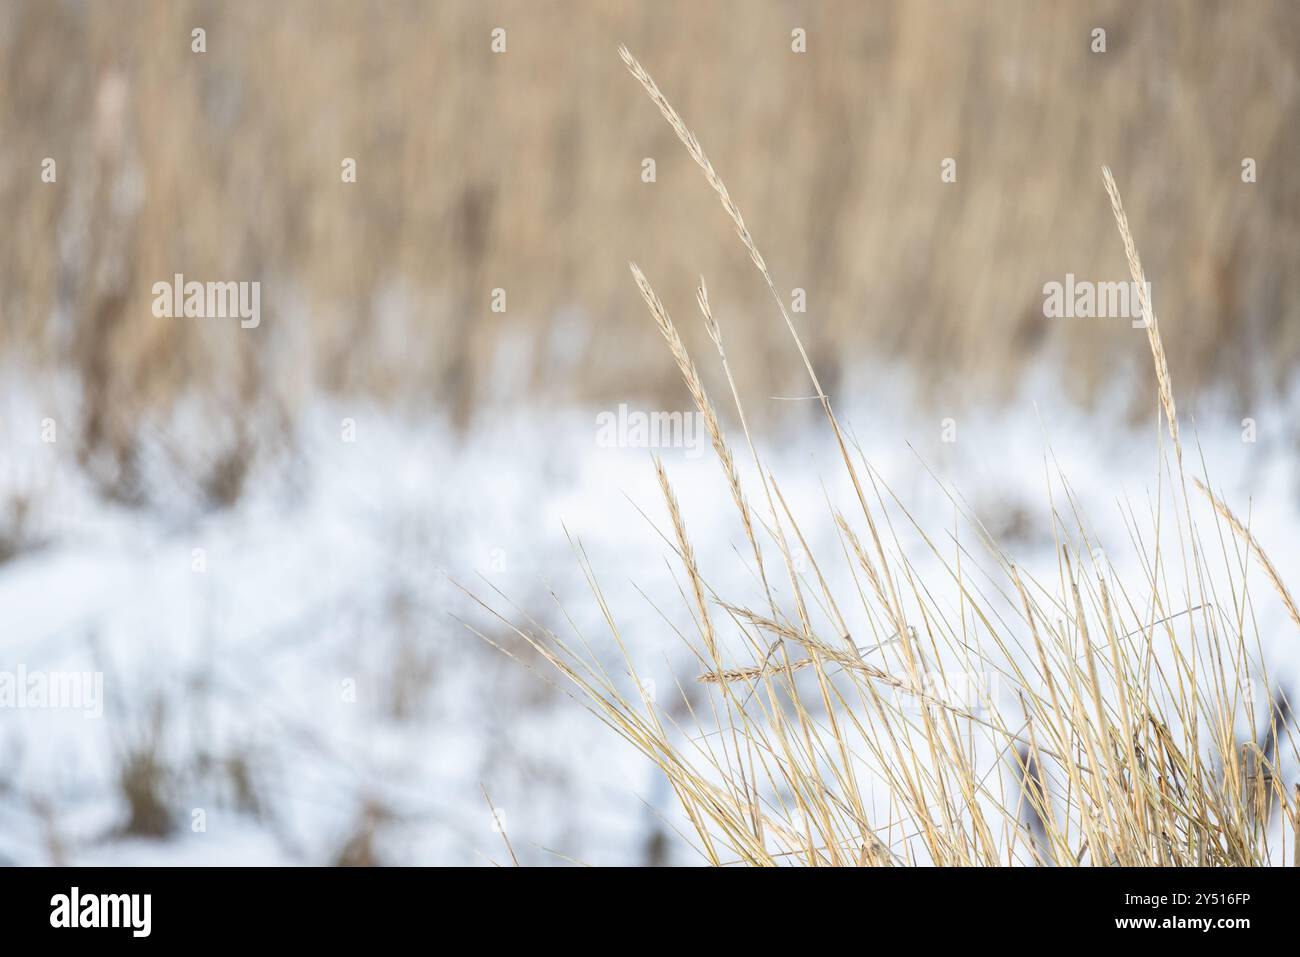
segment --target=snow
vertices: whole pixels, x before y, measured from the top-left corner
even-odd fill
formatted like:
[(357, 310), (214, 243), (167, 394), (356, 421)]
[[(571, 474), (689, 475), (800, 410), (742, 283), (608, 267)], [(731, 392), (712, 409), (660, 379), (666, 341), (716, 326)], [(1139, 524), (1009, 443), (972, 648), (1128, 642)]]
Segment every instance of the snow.
[[(101, 719), (64, 711), (0, 711), (0, 861), (28, 864), (330, 864), (359, 840), (383, 864), (507, 862), (498, 819), (523, 863), (640, 864), (655, 827), (683, 826), (655, 768), (572, 699), (474, 636), (464, 621), (509, 644), (509, 636), (461, 587), (504, 609), (496, 591), (558, 630), (565, 626), (559, 605), (615, 672), (622, 668), (568, 538), (582, 542), (641, 675), (664, 697), (699, 669), (668, 623), (689, 634), (691, 619), (679, 592), (681, 571), (659, 530), (671, 536), (648, 450), (598, 446), (595, 408), (496, 407), (462, 437), (439, 419), (342, 399), (318, 400), (297, 419), (288, 453), (263, 458), (232, 508), (200, 507), (152, 457), (154, 501), (135, 509), (98, 498), (77, 467), (66, 424), (56, 443), (40, 442), (40, 421), (65, 402), (11, 376), (5, 403), (0, 503), (26, 492), (33, 502), (28, 544), (0, 568), (0, 670), (100, 671), (108, 699)], [(939, 415), (901, 411), (883, 392), (850, 396), (839, 411), (866, 458), (940, 545), (950, 550), (955, 508), (939, 482), (953, 485), (1026, 564), (1054, 567), (1047, 476), (1057, 468), (1068, 479), (1117, 575), (1135, 574), (1123, 509), (1146, 521), (1157, 486), (1156, 430), (1130, 427), (1113, 409), (1084, 413), (1053, 401), (1050, 377), (1043, 376), (1005, 409), (962, 414), (954, 443), (943, 442)], [(1251, 524), (1285, 577), (1300, 559), (1291, 396), (1270, 408), (1255, 444), (1242, 442), (1240, 416), (1214, 407), (1196, 427), (1214, 485)], [(838, 595), (854, 595), (826, 500), (853, 519), (852, 494), (827, 428), (800, 423), (759, 438), (760, 450)], [(740, 558), (747, 549), (714, 456), (664, 448), (661, 453), (706, 577), (731, 601), (752, 601), (756, 585)], [(124, 834), (128, 810), (119, 778), (126, 754), (155, 751), (173, 830), (161, 840)], [(1254, 566), (1248, 573), (1269, 669), (1298, 689), (1295, 632)], [(729, 433), (756, 512), (764, 514), (747, 449), (735, 427)], [(920, 539), (899, 520), (894, 528), (921, 568)], [(698, 860), (669, 830), (670, 861)], [(853, 634), (876, 631), (858, 605)], [(344, 441), (343, 419), (355, 421), (355, 441)]]

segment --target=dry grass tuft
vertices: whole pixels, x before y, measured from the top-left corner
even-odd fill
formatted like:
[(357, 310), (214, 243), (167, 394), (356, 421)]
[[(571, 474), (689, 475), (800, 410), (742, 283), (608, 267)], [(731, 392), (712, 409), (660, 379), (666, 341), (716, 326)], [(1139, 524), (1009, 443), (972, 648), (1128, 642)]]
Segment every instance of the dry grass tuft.
[[(1054, 576), (1037, 577), (1000, 548), (955, 495), (952, 506), (983, 552), (945, 551), (846, 438), (778, 288), (734, 200), (690, 129), (642, 65), (623, 47), (621, 58), (704, 173), (779, 308), (838, 446), (854, 500), (846, 511), (829, 507), (851, 591), (837, 594), (774, 476), (766, 469), (747, 421), (704, 280), (696, 296), (751, 452), (762, 495), (750, 498), (698, 369), (662, 302), (636, 265), (632, 276), (711, 432), (715, 452), (751, 545), (746, 578), (762, 584), (753, 602), (721, 597), (700, 563), (666, 468), (654, 461), (672, 533), (666, 535), (690, 583), (686, 601), (696, 637), (687, 639), (702, 667), (695, 694), (682, 693), (690, 728), (640, 692), (635, 662), (584, 552), (578, 557), (622, 659), (619, 675), (582, 638), (573, 643), (552, 630), (495, 615), (546, 659), (610, 729), (654, 762), (672, 787), (702, 858), (712, 864), (782, 865), (1259, 865), (1296, 856), (1300, 798), (1286, 782), (1300, 762), (1290, 710), (1267, 670), (1239, 571), (1225, 548), (1207, 549), (1191, 519), (1172, 383), (1153, 305), (1141, 298), (1162, 408), (1174, 444), (1179, 481), (1152, 503), (1149, 530), (1131, 516), (1135, 571), (1121, 577), (1099, 550), (1066, 481), (1052, 482), (1052, 528), (1059, 563)], [(1297, 612), (1275, 568), (1227, 506), (1210, 496), (1217, 512), (1255, 554), (1298, 624)], [(1146, 281), (1115, 181), (1106, 169), (1104, 179), (1135, 282)], [(1166, 495), (1177, 496), (1179, 522), (1163, 522)], [(964, 694), (948, 682), (956, 675), (978, 679)], [(1268, 690), (1262, 703), (1243, 690), (1253, 680)], [(871, 635), (848, 624), (850, 607)]]

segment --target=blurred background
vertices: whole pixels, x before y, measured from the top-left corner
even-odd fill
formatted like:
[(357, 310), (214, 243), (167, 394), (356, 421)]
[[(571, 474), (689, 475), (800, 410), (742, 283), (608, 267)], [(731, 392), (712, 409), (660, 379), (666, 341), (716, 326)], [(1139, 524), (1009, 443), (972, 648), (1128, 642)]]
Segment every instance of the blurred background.
[[(0, 714), (0, 857), (16, 862), (461, 863), (503, 853), (491, 823), (508, 816), (532, 863), (676, 861), (667, 798), (651, 773), (571, 702), (470, 635), (455, 618), (475, 608), (455, 583), (492, 575), (531, 614), (584, 592), (564, 528), (607, 536), (611, 576), (657, 582), (663, 543), (621, 547), (647, 530), (622, 493), (654, 502), (644, 451), (594, 447), (593, 409), (687, 409), (690, 401), (625, 268), (640, 263), (699, 358), (709, 355), (693, 292), (703, 274), (749, 409), (820, 496), (806, 447), (810, 405), (769, 400), (809, 391), (787, 332), (708, 184), (616, 55), (625, 42), (692, 127), (740, 207), (782, 291), (805, 290), (806, 312), (795, 315), (823, 382), (889, 457), (936, 439), (939, 418), (956, 415), (985, 439), (930, 451), (986, 495), (998, 530), (1032, 541), (1037, 493), (991, 475), (1009, 447), (1042, 440), (1034, 408), (1059, 407), (1083, 459), (1113, 468), (1147, 453), (1154, 396), (1144, 335), (1122, 321), (1043, 319), (1043, 285), (1071, 274), (1101, 282), (1129, 278), (1099, 168), (1114, 169), (1153, 289), (1181, 406), (1225, 422), (1225, 469), (1274, 502), (1273, 520), (1296, 528), (1292, 373), (1300, 353), (1300, 7), (1288, 2), (624, 2), (4, 0), (0, 12), (0, 635), (8, 666), (102, 669), (110, 704), (101, 723), (50, 713)], [(261, 325), (153, 317), (153, 283), (185, 278), (261, 282)], [(1238, 432), (1243, 417), (1260, 423), (1247, 459)], [(944, 159), (956, 159), (956, 183), (940, 181)], [(806, 53), (791, 51), (793, 29), (806, 30)], [(726, 529), (704, 553), (728, 554)]]

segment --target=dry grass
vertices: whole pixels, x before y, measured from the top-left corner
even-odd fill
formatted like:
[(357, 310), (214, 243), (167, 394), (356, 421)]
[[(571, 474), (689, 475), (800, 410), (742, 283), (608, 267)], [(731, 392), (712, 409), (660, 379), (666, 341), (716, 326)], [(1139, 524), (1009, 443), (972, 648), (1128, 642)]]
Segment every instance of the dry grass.
[(1216, 511), (1229, 525), (1233, 532), (1248, 548), (1250, 553), (1256, 558), (1270, 583), (1277, 592), (1293, 622), (1300, 628), (1300, 614), (1290, 593), (1272, 562), (1248, 529), (1222, 500), (1215, 496), (1199, 479), (1194, 479), (1196, 486), (1211, 502)]
[(1113, 212), (1123, 245), (1132, 280), (1138, 291), (1141, 311), (1153, 359), (1160, 401), (1177, 454), (1180, 460), (1182, 454), (1173, 389), (1166, 356), (1153, 303), (1149, 294), (1147, 281), (1128, 222), (1119, 192), (1109, 167), (1103, 166), (1103, 180), (1112, 205)]
[[(1208, 375), (1239, 375), (1242, 390), (1262, 389), (1300, 358), (1300, 277), (1288, 256), (1300, 223), (1297, 110), (1300, 10), (1286, 1), (1232, 4), (898, 0), (864, 9), (853, 0), (783, 3), (610, 0), (575, 18), (560, 0), (391, 1), (378, 13), (343, 0), (131, 0), (86, 4), (12, 0), (0, 12), (6, 148), (0, 158), (0, 355), (75, 370), (87, 389), (86, 443), (113, 448), (116, 468), (131, 471), (131, 438), (144, 413), (201, 389), (222, 409), (254, 399), (294, 410), (316, 388), (430, 399), (464, 422), (492, 384), (504, 349), (526, 341), (529, 357), (510, 379), (526, 395), (558, 391), (589, 397), (678, 394), (668, 368), (639, 361), (648, 336), (620, 270), (634, 252), (650, 276), (707, 273), (717, 301), (726, 302), (739, 384), (782, 389), (801, 374), (780, 347), (786, 331), (761, 319), (763, 291), (741, 252), (710, 229), (693, 229), (702, 189), (665, 129), (628, 107), (609, 49), (628, 38), (691, 110), (787, 286), (808, 289), (810, 313), (801, 337), (828, 389), (841, 358), (911, 359), (930, 380), (917, 394), (952, 406), (1015, 377), (1019, 364), (1058, 347), (1068, 350), (1067, 385), (1077, 397), (1110, 388), (1130, 345), (1126, 335), (1063, 325), (1043, 335), (1040, 288), (1067, 268), (1098, 280), (1119, 278), (1107, 213), (1087, 195), (1101, 160), (1121, 168), (1141, 222), (1176, 208), (1204, 228), (1146, 237), (1147, 264), (1181, 280), (1157, 291), (1162, 308), (1180, 319), (1171, 357), (1189, 386)], [(151, 321), (150, 284), (173, 274), (263, 281), (266, 320), (255, 336), (199, 324)], [(937, 165), (948, 155), (959, 160), (958, 186), (940, 184)], [(509, 28), (508, 54), (489, 53), (489, 30)], [(488, 312), (489, 290), (508, 288), (508, 313)], [(1259, 183), (1238, 181), (1242, 156), (1259, 161)], [(38, 182), (43, 157), (58, 159), (58, 185)], [(357, 158), (359, 183), (340, 184), (339, 161)], [(808, 30), (809, 53), (789, 52), (792, 27)], [(639, 182), (642, 158), (658, 158), (658, 183)], [(1089, 32), (1108, 29), (1108, 53), (1089, 53)], [(207, 28), (208, 53), (190, 53), (189, 31)], [(669, 308), (680, 315), (690, 300), (664, 291)], [(551, 343), (579, 341), (554, 362)], [(588, 319), (575, 338), (564, 316)]]
[[(817, 558), (796, 564), (795, 549), (807, 552), (805, 535), (744, 425), (765, 512), (751, 501), (699, 372), (667, 310), (640, 269), (632, 267), (636, 283), (710, 429), (715, 450), (748, 537), (766, 608), (718, 595), (701, 567), (666, 469), (655, 462), (672, 532), (665, 535), (681, 562), (701, 674), (682, 696), (691, 727), (645, 696), (620, 690), (641, 678), (590, 564), (578, 553), (627, 674), (613, 674), (587, 646), (548, 629), (505, 622), (575, 686), (599, 719), (658, 766), (674, 790), (701, 857), (712, 864), (891, 865), (1259, 865), (1299, 855), (1300, 802), (1286, 782), (1300, 760), (1285, 694), (1268, 674), (1243, 574), (1220, 533), (1218, 550), (1205, 546), (1189, 500), (1172, 383), (1153, 307), (1143, 300), (1160, 401), (1176, 451), (1171, 482), (1161, 481), (1147, 527), (1129, 515), (1137, 572), (1116, 576), (1110, 555), (1100, 555), (1065, 479), (1049, 481), (1058, 566), (1054, 580), (1035, 577), (999, 547), (955, 495), (951, 504), (980, 545), (978, 560), (965, 546), (948, 553), (883, 482), (842, 429), (783, 298), (735, 202), (688, 126), (641, 65), (623, 48), (619, 54), (701, 169), (773, 297), (838, 446), (853, 500), (848, 512), (832, 511), (844, 562), (857, 588), (835, 594)], [(1257, 557), (1294, 618), (1297, 613), (1280, 576), (1242, 524), (1212, 495), (1217, 514)], [(747, 422), (704, 282), (696, 295), (743, 423)], [(1145, 278), (1114, 178), (1103, 173), (1135, 281)], [(980, 677), (976, 695), (954, 695), (934, 681), (955, 673)], [(857, 602), (875, 634), (851, 636), (842, 606)], [(764, 547), (780, 556), (781, 572), (764, 566)], [(920, 542), (921, 554), (910, 554), (899, 526)], [(1246, 679), (1263, 686), (1262, 697), (1243, 690)]]

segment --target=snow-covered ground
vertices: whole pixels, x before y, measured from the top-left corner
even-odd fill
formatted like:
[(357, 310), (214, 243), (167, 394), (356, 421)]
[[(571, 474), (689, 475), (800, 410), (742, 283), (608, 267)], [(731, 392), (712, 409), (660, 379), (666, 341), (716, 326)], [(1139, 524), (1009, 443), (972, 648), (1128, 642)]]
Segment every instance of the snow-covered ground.
[[(104, 503), (77, 470), (63, 417), (57, 442), (42, 441), (42, 393), (12, 378), (5, 398), (0, 503), (25, 493), (30, 501), (21, 549), (0, 567), (0, 672), (97, 672), (103, 675), (102, 716), (45, 708), (0, 708), (0, 861), (20, 863), (467, 863), (508, 860), (499, 821), (523, 863), (633, 863), (696, 860), (670, 829), (681, 822), (654, 768), (571, 699), (474, 636), (465, 622), (518, 649), (518, 645), (461, 587), (564, 629), (566, 613), (597, 653), (618, 660), (568, 539), (581, 540), (641, 674), (664, 692), (699, 669), (668, 623), (689, 625), (665, 531), (665, 513), (646, 448), (611, 448), (597, 441), (597, 409), (505, 407), (485, 414), (468, 437), (436, 419), (338, 400), (320, 401), (297, 420), (289, 452), (262, 457), (233, 508), (214, 510), (160, 496), (143, 509)], [(1054, 562), (1046, 475), (1060, 468), (1117, 569), (1131, 546), (1122, 508), (1145, 518), (1157, 478), (1156, 427), (1132, 429), (1110, 409), (1084, 414), (1060, 405), (1046, 377), (1001, 411), (963, 414), (948, 429), (939, 415), (905, 413), (888, 378), (874, 373), (838, 405), (866, 457), (920, 521), (940, 536), (954, 525), (954, 508), (939, 481), (955, 486), (1007, 548), (1026, 562)], [(1207, 405), (1196, 425), (1212, 481), (1252, 525), (1293, 589), (1300, 588), (1300, 474), (1296, 470), (1295, 400), (1256, 414), (1257, 441), (1242, 441), (1242, 410)], [(759, 437), (760, 451), (833, 585), (850, 585), (826, 501), (850, 513), (850, 493), (827, 429), (811, 416)], [(706, 577), (742, 602), (753, 593), (739, 526), (711, 450), (660, 449)], [(1300, 690), (1300, 651), (1294, 630), (1255, 568), (1249, 569), (1258, 625), (1273, 674)], [(158, 801), (155, 837), (131, 813)], [(741, 472), (753, 479), (748, 457), (736, 444)], [(1191, 445), (1191, 403), (1183, 429)]]

